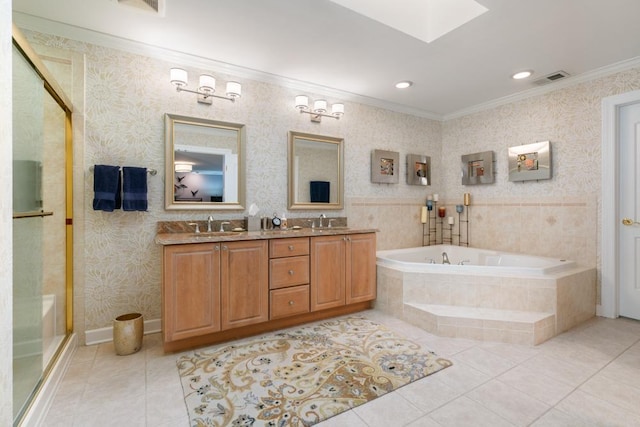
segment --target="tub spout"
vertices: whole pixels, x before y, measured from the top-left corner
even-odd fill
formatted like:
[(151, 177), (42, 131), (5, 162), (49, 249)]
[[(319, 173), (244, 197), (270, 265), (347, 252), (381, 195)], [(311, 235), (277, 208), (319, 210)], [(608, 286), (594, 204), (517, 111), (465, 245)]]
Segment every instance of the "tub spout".
[(446, 252), (443, 252), (442, 255), (443, 259), (442, 263), (445, 264), (450, 264), (450, 262), (448, 258), (448, 256)]

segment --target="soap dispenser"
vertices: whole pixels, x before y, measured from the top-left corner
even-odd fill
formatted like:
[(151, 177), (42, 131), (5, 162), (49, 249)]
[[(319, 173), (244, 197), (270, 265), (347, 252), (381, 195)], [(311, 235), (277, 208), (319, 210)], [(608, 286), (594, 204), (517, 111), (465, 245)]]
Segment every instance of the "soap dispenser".
[(286, 215), (283, 211), (283, 213), (281, 217), (281, 229), (287, 229), (287, 220)]

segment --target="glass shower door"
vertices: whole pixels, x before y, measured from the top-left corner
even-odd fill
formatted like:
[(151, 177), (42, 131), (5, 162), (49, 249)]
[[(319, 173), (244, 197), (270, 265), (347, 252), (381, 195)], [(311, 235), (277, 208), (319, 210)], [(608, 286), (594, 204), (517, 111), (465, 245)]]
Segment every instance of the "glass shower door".
[(21, 412), (41, 379), (43, 371), (42, 330), (42, 312), (43, 308), (42, 291), (42, 248), (43, 228), (41, 184), (41, 172), (43, 145), (44, 93), (43, 82), (14, 46), (13, 51), (13, 172), (13, 367), (13, 408), (14, 418)]

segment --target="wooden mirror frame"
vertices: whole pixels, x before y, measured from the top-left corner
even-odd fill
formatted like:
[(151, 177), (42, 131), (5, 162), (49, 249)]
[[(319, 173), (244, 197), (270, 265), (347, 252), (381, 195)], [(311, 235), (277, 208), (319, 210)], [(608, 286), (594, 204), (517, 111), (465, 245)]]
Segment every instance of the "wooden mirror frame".
[[(344, 139), (342, 138), (317, 135), (293, 131), (290, 131), (288, 141), (288, 210), (340, 210), (344, 208)], [(296, 198), (296, 191), (298, 185), (296, 173), (296, 141), (303, 141), (309, 143), (317, 143), (319, 148), (327, 147), (327, 143), (337, 147), (337, 155), (335, 159), (335, 165), (336, 177), (334, 185), (331, 186), (330, 193), (336, 195), (334, 200), (332, 195), (329, 203), (321, 202), (300, 201)]]
[[(246, 180), (245, 173), (245, 150), (246, 142), (245, 125), (177, 115), (166, 113), (165, 119), (165, 210), (245, 210), (245, 184)], [(227, 202), (187, 201), (177, 201), (175, 195), (176, 180), (175, 175), (175, 124), (198, 126), (224, 130), (233, 130), (237, 132), (237, 169), (238, 173), (237, 182), (237, 201)]]

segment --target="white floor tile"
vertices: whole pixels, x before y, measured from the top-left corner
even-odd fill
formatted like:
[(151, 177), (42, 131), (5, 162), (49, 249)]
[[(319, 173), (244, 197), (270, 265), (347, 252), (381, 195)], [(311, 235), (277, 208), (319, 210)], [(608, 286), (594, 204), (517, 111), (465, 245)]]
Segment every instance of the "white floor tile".
[[(640, 413), (635, 399), (640, 393), (640, 322), (628, 319), (611, 319), (595, 318), (562, 335), (535, 347), (439, 337), (375, 310), (368, 310), (362, 314), (452, 361), (452, 366), (319, 424), (323, 426), (376, 427), (500, 426), (527, 425), (538, 427), (626, 426), (640, 425)], [(47, 427), (70, 426), (189, 427), (189, 421), (175, 362), (182, 354), (164, 354), (160, 334), (145, 335), (142, 351), (128, 356), (117, 356), (111, 343), (78, 348), (59, 388), (43, 425)]]

